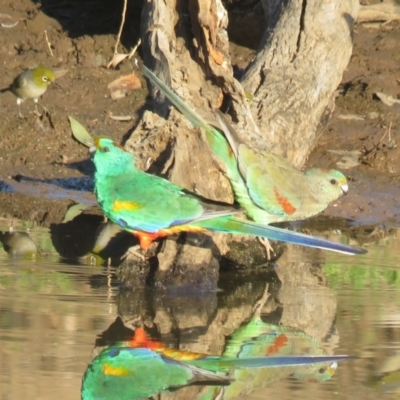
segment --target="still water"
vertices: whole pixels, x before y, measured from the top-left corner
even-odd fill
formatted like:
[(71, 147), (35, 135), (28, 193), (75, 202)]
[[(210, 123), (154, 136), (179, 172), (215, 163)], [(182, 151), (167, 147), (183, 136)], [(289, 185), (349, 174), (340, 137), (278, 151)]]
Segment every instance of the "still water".
[[(220, 279), (221, 291), (196, 295), (179, 295), (142, 290), (132, 292), (120, 291), (114, 273), (116, 268), (92, 265), (88, 258), (61, 259), (46, 228), (34, 227), (30, 236), (44, 255), (11, 256), (0, 248), (0, 400), (40, 399), (77, 400), (81, 398), (82, 378), (91, 360), (112, 340), (127, 340), (138, 326), (144, 327), (147, 333), (171, 348), (209, 354), (220, 355), (243, 326), (254, 318), (256, 303), (263, 323), (272, 325), (276, 340), (267, 350), (266, 355), (281, 354), (279, 345), (290, 342), (306, 354), (347, 354), (357, 358), (340, 362), (334, 374), (322, 383), (312, 375), (277, 369), (257, 379), (237, 399), (278, 399), (397, 399), (400, 391), (400, 269), (398, 264), (400, 241), (395, 232), (367, 244), (369, 252), (366, 256), (348, 256), (327, 252), (307, 253), (294, 248), (287, 252), (273, 269), (252, 274), (222, 272)], [(162, 399), (199, 399), (210, 387), (195, 385), (153, 396)], [(322, 264), (322, 271), (313, 275), (320, 283), (316, 285), (301, 276), (301, 270)], [(279, 282), (276, 277), (277, 269), (287, 266), (294, 271), (293, 277)], [(14, 228), (22, 231), (27, 227), (20, 221)], [(269, 282), (269, 297), (264, 290), (265, 282)], [(9, 222), (4, 220), (2, 232), (7, 230)]]

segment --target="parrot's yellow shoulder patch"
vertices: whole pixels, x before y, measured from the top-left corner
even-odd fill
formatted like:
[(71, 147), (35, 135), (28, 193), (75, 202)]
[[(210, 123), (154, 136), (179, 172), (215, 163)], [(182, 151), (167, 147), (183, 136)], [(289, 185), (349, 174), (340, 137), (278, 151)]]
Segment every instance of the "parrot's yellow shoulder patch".
[(130, 201), (123, 201), (116, 200), (113, 204), (113, 211), (117, 212), (122, 211), (134, 211), (140, 209), (142, 206), (142, 204)]
[(120, 376), (124, 376), (129, 374), (129, 370), (123, 367), (119, 367), (113, 366), (109, 364), (104, 364), (103, 369), (103, 371), (105, 375)]

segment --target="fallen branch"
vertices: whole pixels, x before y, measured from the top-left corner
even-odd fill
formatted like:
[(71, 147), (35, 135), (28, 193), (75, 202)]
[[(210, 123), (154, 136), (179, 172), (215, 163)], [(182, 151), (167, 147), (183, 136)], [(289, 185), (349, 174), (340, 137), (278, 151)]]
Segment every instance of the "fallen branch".
[(360, 6), (360, 8), (357, 17), (357, 23), (366, 22), (389, 21), (400, 20), (400, 6), (393, 1), (381, 3), (365, 6)]

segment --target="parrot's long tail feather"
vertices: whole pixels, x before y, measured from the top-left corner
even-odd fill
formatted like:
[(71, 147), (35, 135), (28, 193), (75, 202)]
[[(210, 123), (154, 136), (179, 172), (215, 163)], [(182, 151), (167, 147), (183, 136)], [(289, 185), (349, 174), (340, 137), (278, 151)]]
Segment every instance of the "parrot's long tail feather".
[(241, 142), (241, 141), (237, 133), (228, 120), (224, 114), (219, 110), (215, 110), (215, 115), (220, 126), (223, 132), (231, 147), (235, 153), (236, 157), (238, 156), (238, 146)]
[(204, 221), (200, 221), (196, 224), (210, 230), (221, 232), (251, 235), (279, 241), (328, 250), (351, 255), (360, 254), (365, 254), (367, 250), (340, 243), (312, 236), (289, 230), (267, 225), (261, 225), (250, 221), (237, 218), (226, 217), (222, 218), (212, 219)]
[(336, 368), (338, 362), (354, 358), (346, 355), (320, 355), (316, 356), (302, 355), (297, 356), (282, 356), (239, 358), (211, 357), (190, 361), (189, 363), (202, 368), (211, 370), (226, 371), (231, 369), (242, 368), (271, 367), (298, 366), (302, 366), (313, 365), (319, 363), (329, 363), (332, 368)]
[[(224, 165), (225, 172), (235, 189), (246, 194), (247, 190), (242, 177), (239, 171), (234, 149), (231, 146), (226, 137), (222, 133), (212, 126), (190, 107), (170, 88), (151, 71), (140, 62), (138, 65), (144, 76), (148, 78), (169, 100), (190, 122), (195, 127), (203, 128), (208, 143), (217, 157), (221, 160)], [(226, 119), (218, 115), (220, 120), (224, 120), (227, 124), (228, 128), (230, 126)]]
[(207, 131), (212, 128), (206, 121), (191, 108), (171, 89), (151, 71), (140, 62), (139, 67), (145, 77), (146, 77), (161, 91), (180, 112), (191, 122), (193, 126), (202, 128)]

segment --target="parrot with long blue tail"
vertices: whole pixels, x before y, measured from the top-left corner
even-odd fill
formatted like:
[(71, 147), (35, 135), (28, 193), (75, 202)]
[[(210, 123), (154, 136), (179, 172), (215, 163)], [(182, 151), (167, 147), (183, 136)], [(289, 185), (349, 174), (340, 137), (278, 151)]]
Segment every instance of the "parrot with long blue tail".
[(329, 204), (348, 192), (347, 178), (339, 171), (332, 169), (311, 168), (304, 172), (299, 170), (285, 158), (266, 151), (260, 150), (243, 143), (225, 116), (218, 110), (214, 111), (223, 134), (199, 115), (191, 108), (173, 91), (149, 69), (143, 65), (138, 64), (144, 76), (148, 78), (189, 121), (194, 127), (198, 127), (204, 130), (207, 142), (223, 166), (224, 172), (231, 184), (236, 201), (244, 208), (248, 217), (260, 224), (267, 224), (279, 222), (301, 220), (312, 216), (324, 210)]
[(244, 234), (340, 252), (348, 254), (363, 254), (365, 250), (342, 244), (267, 225), (262, 225), (234, 216), (244, 210), (233, 206), (209, 200), (182, 188), (160, 177), (146, 173), (136, 168), (133, 155), (108, 138), (97, 138), (89, 150), (92, 154), (95, 168), (94, 180), (95, 192), (99, 205), (107, 217), (125, 230), (130, 232), (138, 238), (142, 249), (148, 249), (155, 239), (182, 232), (220, 232), (236, 234)]
[[(325, 354), (324, 350), (319, 345), (317, 340), (299, 329), (293, 327), (266, 323), (261, 318), (258, 311), (247, 324), (241, 325), (228, 339), (222, 357), (228, 357), (247, 358), (264, 356), (269, 357), (281, 357), (293, 356), (297, 354), (321, 356)], [(284, 378), (291, 376), (300, 381), (311, 383), (321, 383), (331, 379), (335, 373), (338, 366), (337, 360), (332, 359), (325, 363), (312, 363), (300, 366), (286, 366), (276, 370), (264, 368), (246, 368), (234, 369), (229, 375), (233, 382), (228, 386), (217, 386), (210, 388), (200, 396), (199, 400), (226, 400), (247, 395), (256, 390), (263, 389)]]

